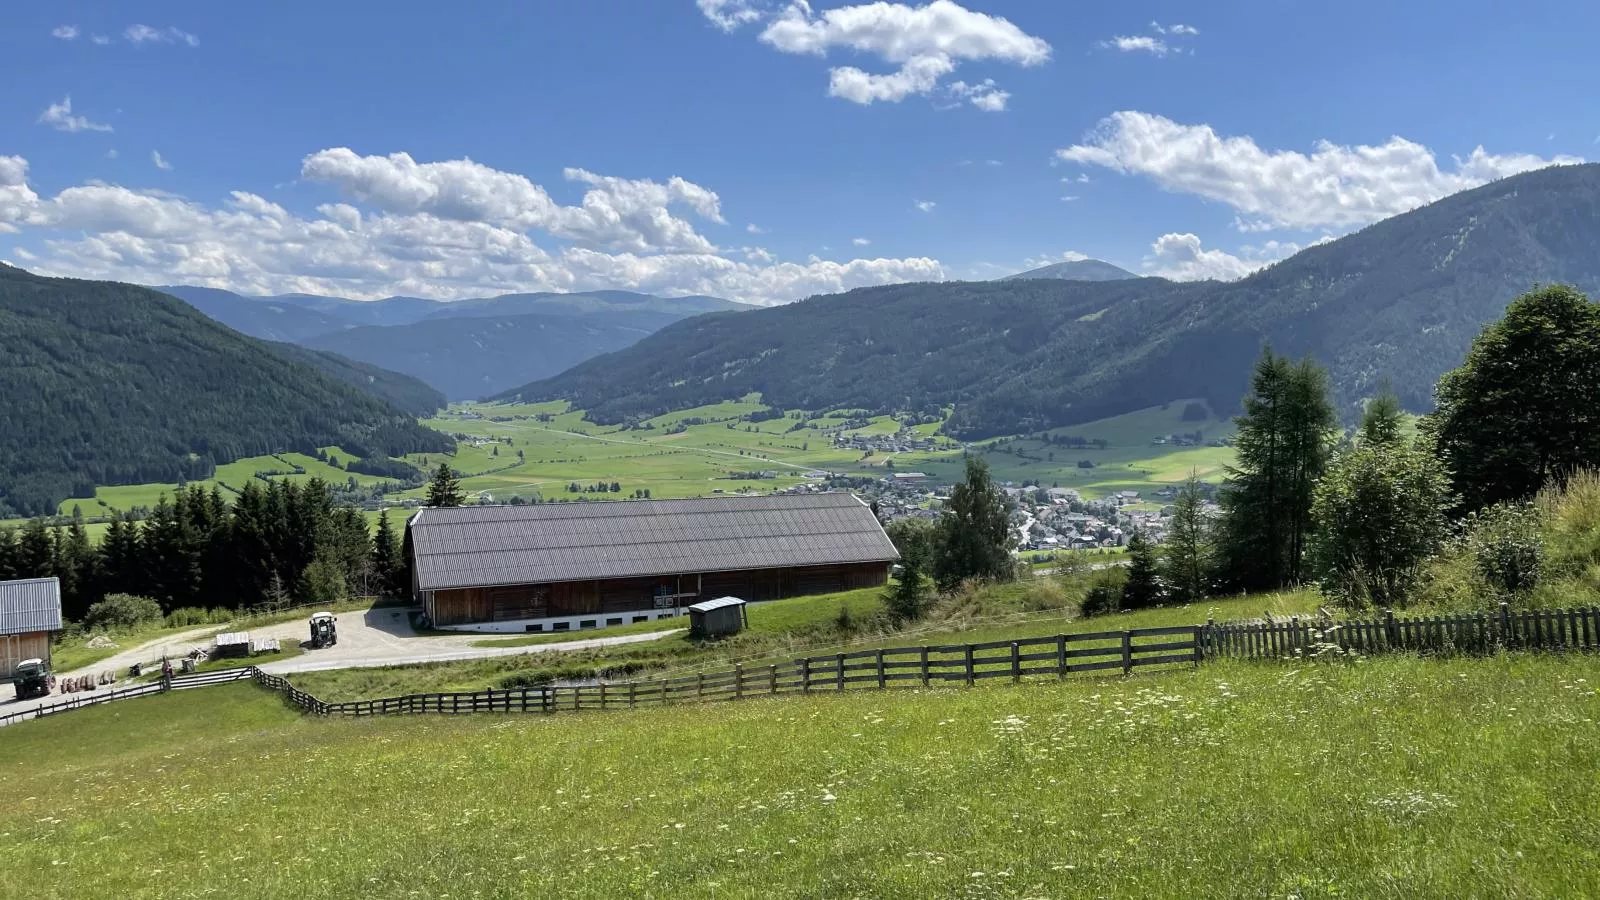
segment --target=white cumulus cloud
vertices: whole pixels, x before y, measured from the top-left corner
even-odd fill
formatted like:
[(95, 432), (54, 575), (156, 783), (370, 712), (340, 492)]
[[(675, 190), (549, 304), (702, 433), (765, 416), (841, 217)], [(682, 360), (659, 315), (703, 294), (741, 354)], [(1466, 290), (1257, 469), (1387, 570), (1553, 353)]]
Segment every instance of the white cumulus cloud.
[(56, 38), (69, 41), (76, 39), (79, 35), (79, 29), (74, 25), (61, 25), (51, 30), (51, 35)]
[(914, 207), (924, 213), (931, 213), (937, 205), (935, 201), (927, 201), (923, 200), (914, 202)]
[(1150, 252), (1142, 262), (1146, 273), (1181, 281), (1211, 279), (1226, 281), (1236, 280), (1270, 264), (1286, 258), (1303, 249), (1333, 239), (1328, 235), (1306, 245), (1285, 241), (1269, 240), (1260, 245), (1246, 245), (1235, 255), (1216, 249), (1204, 249), (1199, 237), (1191, 233), (1168, 233), (1160, 237), (1151, 245)]
[[(581, 206), (561, 206), (531, 180), (464, 160), (418, 164), (406, 154), (365, 158), (337, 148), (308, 155), (301, 168), (306, 182), (330, 184), (354, 202), (322, 202), (313, 216), (301, 216), (259, 195), (237, 190), (214, 207), (164, 192), (93, 182), (68, 187), (51, 197), (40, 197), (28, 183), (28, 163), (21, 157), (0, 155), (0, 231), (19, 232), (31, 245), (13, 251), (42, 273), (149, 283), (189, 283), (253, 293), (307, 292), (367, 298), (399, 294), (449, 298), (511, 292), (620, 288), (670, 295), (704, 293), (768, 305), (873, 284), (944, 279), (944, 268), (932, 258), (781, 261), (762, 247), (723, 252), (674, 223), (665, 206), (681, 206), (708, 220), (722, 220), (715, 193), (677, 178), (662, 182), (609, 177), (574, 168), (565, 175), (585, 190)], [(540, 246), (541, 234), (570, 243)]]
[(1116, 49), (1123, 52), (1145, 52), (1157, 56), (1164, 56), (1168, 53), (1169, 48), (1165, 41), (1155, 37), (1147, 36), (1117, 36), (1107, 41), (1102, 42), (1102, 46)]
[(1358, 227), (1411, 209), (1497, 178), (1550, 165), (1583, 162), (1569, 155), (1544, 158), (1531, 154), (1494, 155), (1479, 147), (1465, 158), (1454, 158), (1454, 168), (1440, 169), (1433, 150), (1397, 136), (1381, 145), (1340, 145), (1320, 140), (1309, 154), (1290, 150), (1266, 151), (1248, 137), (1221, 137), (1208, 125), (1185, 125), (1157, 115), (1121, 110), (1102, 120), (1083, 142), (1057, 151), (1058, 160), (1105, 167), (1119, 173), (1146, 176), (1168, 191), (1193, 194), (1228, 204), (1241, 214), (1246, 231), (1282, 227), (1302, 229)]
[(72, 132), (92, 131), (109, 132), (113, 130), (111, 125), (93, 122), (84, 116), (72, 114), (72, 105), (70, 94), (60, 102), (51, 104), (37, 119), (37, 123), (47, 125), (59, 131)]
[(764, 15), (746, 0), (697, 0), (698, 7), (704, 16), (723, 31), (732, 31), (744, 25), (760, 20)]
[(158, 150), (152, 150), (151, 154), (152, 162), (157, 168), (166, 171), (171, 171), (173, 167), (170, 162), (164, 159)]
[(867, 246), (871, 244), (871, 240), (864, 237), (856, 237), (852, 239), (852, 244), (856, 246)]
[[(909, 96), (929, 94), (964, 61), (993, 61), (1032, 67), (1048, 60), (1052, 49), (1043, 39), (1028, 34), (1007, 19), (971, 10), (951, 0), (937, 0), (918, 6), (903, 3), (875, 2), (844, 6), (817, 12), (804, 0), (796, 0), (776, 9), (746, 0), (697, 0), (700, 11), (716, 26), (728, 32), (750, 23), (765, 22), (758, 39), (781, 52), (824, 57), (836, 49), (875, 57), (895, 68), (890, 71), (871, 72), (856, 66), (836, 66), (829, 70), (829, 95), (860, 104), (900, 101)], [(974, 85), (959, 81), (951, 86), (953, 94), (983, 111), (1004, 111), (1010, 95), (987, 80)]]
[(159, 43), (182, 43), (194, 48), (200, 44), (197, 36), (179, 29), (174, 26), (169, 26), (163, 29), (141, 24), (127, 26), (123, 34), (125, 39), (134, 44)]

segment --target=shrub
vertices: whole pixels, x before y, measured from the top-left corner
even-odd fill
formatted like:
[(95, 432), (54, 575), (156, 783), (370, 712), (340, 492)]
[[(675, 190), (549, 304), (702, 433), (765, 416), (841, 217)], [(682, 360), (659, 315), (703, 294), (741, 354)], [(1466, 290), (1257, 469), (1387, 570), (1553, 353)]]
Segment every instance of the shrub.
[(130, 630), (144, 624), (162, 621), (163, 616), (159, 603), (152, 598), (126, 594), (109, 594), (101, 601), (91, 605), (86, 613), (84, 623), (87, 629), (109, 631)]
[(1530, 503), (1499, 503), (1469, 518), (1466, 542), (1480, 577), (1502, 600), (1526, 594), (1538, 584), (1546, 556), (1542, 527), (1544, 518), (1539, 509)]
[(186, 607), (174, 610), (165, 616), (165, 625), (175, 628), (227, 623), (235, 617), (234, 611), (220, 608), (209, 609), (196, 607)]
[(1118, 570), (1106, 570), (1097, 576), (1089, 588), (1080, 606), (1081, 616), (1090, 617), (1118, 612), (1121, 608), (1123, 591), (1123, 574)]

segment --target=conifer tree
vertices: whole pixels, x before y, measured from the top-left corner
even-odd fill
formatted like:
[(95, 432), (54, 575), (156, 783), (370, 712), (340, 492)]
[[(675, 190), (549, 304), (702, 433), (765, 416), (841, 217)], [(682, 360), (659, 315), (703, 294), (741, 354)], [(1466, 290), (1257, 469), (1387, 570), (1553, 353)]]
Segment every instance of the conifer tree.
[(373, 545), (372, 566), (379, 590), (384, 596), (394, 596), (404, 592), (403, 580), (404, 576), (399, 538), (392, 526), (386, 508), (380, 514)]
[(1162, 601), (1163, 589), (1158, 576), (1158, 565), (1154, 547), (1141, 530), (1135, 530), (1128, 540), (1127, 549), (1129, 564), (1122, 595), (1122, 606), (1127, 609), (1139, 609), (1157, 605)]
[(441, 462), (438, 467), (428, 488), (425, 504), (430, 507), (459, 507), (465, 502), (465, 494), (460, 485), (459, 480), (447, 462)]
[(1198, 481), (1192, 473), (1177, 494), (1166, 540), (1163, 545), (1163, 578), (1174, 602), (1191, 603), (1201, 600), (1209, 593), (1210, 542), (1208, 525), (1203, 510), (1203, 494)]

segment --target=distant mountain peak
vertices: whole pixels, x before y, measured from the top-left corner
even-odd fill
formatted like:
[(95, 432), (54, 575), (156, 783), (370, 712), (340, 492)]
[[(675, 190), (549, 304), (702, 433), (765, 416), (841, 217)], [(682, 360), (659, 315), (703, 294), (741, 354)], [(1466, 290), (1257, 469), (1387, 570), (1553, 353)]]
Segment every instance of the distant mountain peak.
[(1138, 276), (1110, 263), (1096, 259), (1078, 259), (1065, 261), (1009, 275), (996, 279), (1000, 281), (1030, 279), (1053, 279), (1079, 281), (1111, 281), (1137, 278)]

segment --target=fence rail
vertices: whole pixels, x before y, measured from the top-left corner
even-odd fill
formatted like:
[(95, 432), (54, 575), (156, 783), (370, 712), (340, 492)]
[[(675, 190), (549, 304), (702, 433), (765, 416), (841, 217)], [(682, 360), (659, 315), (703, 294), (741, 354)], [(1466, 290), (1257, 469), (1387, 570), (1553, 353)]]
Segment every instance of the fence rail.
[(1387, 609), (1380, 617), (1332, 622), (1297, 618), (1260, 623), (1207, 623), (1201, 633), (1205, 656), (1233, 658), (1286, 658), (1334, 648), (1368, 654), (1395, 652), (1489, 652), (1499, 648), (1516, 649), (1591, 650), (1600, 648), (1600, 607), (1541, 609), (1513, 612), (1503, 602), (1497, 610), (1474, 613), (1400, 618)]
[(86, 694), (0, 717), (1, 725), (122, 699), (252, 679), (310, 715), (350, 717), (400, 714), (537, 713), (633, 708), (650, 705), (957, 683), (971, 686), (992, 679), (1059, 679), (1082, 672), (1131, 672), (1151, 666), (1197, 665), (1210, 658), (1274, 659), (1301, 656), (1332, 648), (1371, 654), (1389, 652), (1487, 652), (1498, 649), (1600, 650), (1600, 607), (1511, 611), (1503, 603), (1499, 610), (1477, 614), (1398, 618), (1389, 610), (1382, 617), (1335, 622), (1308, 618), (1069, 634), (967, 644), (858, 650), (764, 665), (736, 665), (730, 670), (631, 682), (414, 694), (376, 699), (328, 702), (297, 688), (287, 679), (251, 666), (184, 676), (131, 688)]

